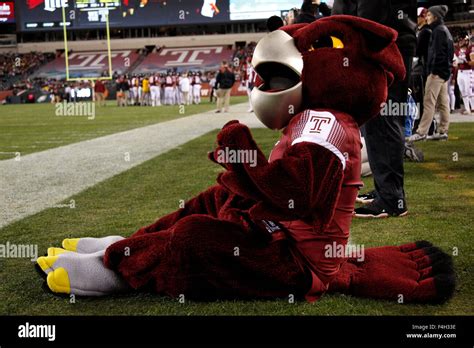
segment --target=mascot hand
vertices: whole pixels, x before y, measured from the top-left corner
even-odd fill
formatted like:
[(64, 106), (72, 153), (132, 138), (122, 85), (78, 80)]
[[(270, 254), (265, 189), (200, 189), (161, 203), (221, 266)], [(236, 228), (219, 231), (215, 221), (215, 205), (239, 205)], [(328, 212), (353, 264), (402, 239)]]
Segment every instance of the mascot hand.
[(208, 153), (208, 157), (213, 161), (221, 165), (228, 170), (238, 170), (243, 165), (248, 164), (252, 165), (254, 163), (247, 163), (237, 156), (236, 155), (236, 151), (243, 150), (257, 152), (251, 156), (249, 153), (245, 153), (239, 152), (246, 158), (251, 158), (257, 161), (267, 162), (265, 155), (261, 151), (253, 138), (249, 129), (246, 125), (240, 123), (236, 120), (227, 122), (217, 136), (217, 148), (212, 152)]
[(424, 241), (398, 246), (393, 246), (367, 249), (364, 256), (364, 260), (350, 259), (344, 264), (334, 280), (330, 283), (329, 292), (341, 292), (358, 296), (391, 300), (401, 303), (409, 302), (432, 303), (442, 303), (451, 297), (455, 288), (455, 279), (451, 257), (430, 243)]
[(257, 146), (253, 139), (249, 129), (246, 125), (242, 124), (237, 120), (232, 120), (225, 124), (217, 136), (217, 142), (218, 146), (222, 147), (239, 148), (256, 148)]

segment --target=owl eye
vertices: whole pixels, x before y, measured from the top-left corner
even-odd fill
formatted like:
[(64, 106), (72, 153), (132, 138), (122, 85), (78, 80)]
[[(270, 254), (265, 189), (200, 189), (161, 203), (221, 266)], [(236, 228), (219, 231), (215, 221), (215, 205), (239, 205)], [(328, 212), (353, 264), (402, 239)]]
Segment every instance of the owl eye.
[(309, 51), (314, 51), (315, 49), (322, 48), (330, 48), (343, 49), (344, 45), (342, 41), (338, 38), (334, 36), (327, 36), (313, 42), (313, 43), (310, 48)]

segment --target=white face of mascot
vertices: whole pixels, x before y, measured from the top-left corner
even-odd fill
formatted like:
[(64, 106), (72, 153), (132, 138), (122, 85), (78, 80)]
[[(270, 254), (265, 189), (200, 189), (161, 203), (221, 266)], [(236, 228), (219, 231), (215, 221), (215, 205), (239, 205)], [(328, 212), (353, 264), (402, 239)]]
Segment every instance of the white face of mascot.
[(252, 64), (260, 79), (260, 84), (253, 88), (251, 95), (251, 99), (255, 114), (260, 121), (266, 126), (271, 129), (280, 129), (285, 127), (293, 116), (299, 112), (302, 104), (302, 87), (301, 76), (303, 68), (303, 60), (301, 54), (294, 44), (294, 39), (288, 34), (281, 30), (275, 30), (259, 41), (255, 49), (252, 61)]

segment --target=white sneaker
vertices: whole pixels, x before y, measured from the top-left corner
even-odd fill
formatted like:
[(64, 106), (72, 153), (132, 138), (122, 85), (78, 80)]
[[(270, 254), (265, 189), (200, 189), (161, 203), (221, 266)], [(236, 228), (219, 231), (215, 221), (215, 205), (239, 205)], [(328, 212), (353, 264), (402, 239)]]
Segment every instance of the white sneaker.
[(411, 143), (418, 141), (425, 140), (427, 136), (425, 135), (421, 135), (417, 133), (414, 134), (410, 136), (411, 137), (406, 138), (406, 142)]
[(434, 134), (431, 139), (434, 140), (448, 140), (448, 134), (446, 133), (436, 133), (438, 134)]

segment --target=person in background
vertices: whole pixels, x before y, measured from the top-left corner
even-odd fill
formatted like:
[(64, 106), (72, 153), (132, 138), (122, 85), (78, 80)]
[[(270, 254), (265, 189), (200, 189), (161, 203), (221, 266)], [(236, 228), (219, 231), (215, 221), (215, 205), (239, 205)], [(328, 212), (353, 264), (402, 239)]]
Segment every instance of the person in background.
[[(423, 103), (427, 73), (428, 48), (432, 33), (431, 29), (426, 21), (427, 9), (423, 7), (418, 7), (417, 14), (418, 12), (417, 21), (417, 44), (416, 55), (412, 71), (412, 85), (413, 97), (418, 103), (420, 107), (418, 111), (419, 115), (423, 115)], [(416, 131), (420, 120), (416, 119), (413, 131)]]
[(291, 8), (293, 9), (290, 9), (284, 19), (284, 24), (287, 25), (291, 25), (295, 23), (296, 17), (297, 17), (299, 13), (299, 9), (295, 8)]
[(124, 105), (122, 106), (126, 106), (130, 105), (130, 85), (129, 80), (127, 76), (123, 76), (122, 80), (122, 84), (123, 98)]
[(101, 80), (96, 80), (94, 86), (94, 99), (96, 103), (96, 105), (100, 107), (106, 105), (105, 100), (105, 93), (106, 89), (105, 86)]
[[(279, 16), (275, 16), (277, 15), (269, 17), (266, 25), (269, 32), (272, 32), (278, 29), (284, 25), (284, 20)], [(244, 55), (243, 55), (238, 59), (243, 59), (244, 57)]]
[(159, 77), (155, 74), (155, 75), (150, 76), (150, 91), (151, 105), (152, 107), (161, 106), (161, 98), (160, 94), (161, 90), (159, 81)]
[(216, 77), (214, 73), (213, 73), (209, 82), (210, 94), (210, 103), (213, 103), (216, 91), (215, 87), (216, 85)]
[(181, 78), (179, 82), (179, 88), (181, 95), (181, 104), (184, 104), (189, 105), (190, 103), (189, 94), (191, 86), (190, 84), (190, 80), (187, 73), (183, 73)]
[(115, 82), (116, 84), (116, 98), (117, 106), (119, 107), (124, 106), (123, 103), (124, 98), (123, 87), (123, 79), (122, 77), (118, 77)]
[(65, 99), (68, 101), (66, 102), (71, 102), (71, 88), (69, 84), (66, 84), (65, 87)]
[(227, 61), (223, 61), (219, 72), (216, 78), (217, 98), (217, 109), (216, 113), (222, 112), (222, 107), (224, 107), (224, 112), (228, 112), (229, 109), (231, 90), (235, 82), (235, 75), (230, 69)]
[(440, 113), (440, 119), (439, 134), (433, 135), (433, 139), (440, 140), (448, 140), (449, 117), (450, 113), (448, 86), (448, 82), (451, 75), (452, 65), (454, 54), (454, 45), (452, 36), (448, 29), (444, 24), (444, 19), (448, 11), (448, 7), (444, 5), (429, 7), (426, 20), (432, 29), (432, 36), (429, 47), (427, 67), (428, 76), (425, 89), (424, 104), (424, 111), (416, 133), (409, 137), (406, 141), (413, 142), (423, 140), (427, 138), (428, 132), (434, 117), (436, 106), (438, 106)]
[(322, 18), (322, 17), (331, 15), (331, 9), (325, 3), (320, 0), (304, 0), (301, 9), (300, 13), (296, 17), (294, 22), (295, 24), (304, 23), (311, 23), (318, 19)]
[(201, 73), (200, 72), (196, 72), (198, 73), (193, 74), (193, 103), (199, 105), (201, 102), (201, 76), (200, 78)]
[(456, 94), (457, 69), (457, 63), (456, 56), (453, 60), (453, 65), (450, 78), (448, 82), (448, 89), (449, 99), (450, 111), (451, 113), (455, 113), (456, 109), (456, 103), (457, 99)]
[(173, 94), (174, 88), (173, 79), (170, 71), (167, 75), (165, 78), (164, 89), (164, 104), (167, 105), (173, 105)]
[(172, 74), (173, 87), (172, 96), (172, 105), (180, 105), (181, 103), (181, 94), (179, 90), (179, 84), (181, 77), (177, 72), (177, 70), (174, 70)]
[(140, 99), (139, 98), (139, 86), (140, 82), (139, 77), (135, 75), (135, 76), (132, 77), (132, 92), (133, 96), (132, 101), (132, 105), (138, 105)]
[(77, 83), (73, 83), (71, 89), (70, 94), (71, 98), (71, 102), (72, 102), (76, 103), (77, 99), (78, 88)]
[(246, 88), (247, 93), (249, 100), (249, 107), (248, 112), (253, 112), (253, 108), (251, 100), (251, 93), (255, 83), (256, 75), (255, 71), (253, 68), (251, 63), (252, 57), (247, 57), (247, 60), (243, 67), (243, 73), (242, 86)]
[(465, 110), (463, 112), (464, 115), (470, 115), (474, 108), (474, 90), (473, 92), (474, 84), (474, 46), (470, 45), (469, 37), (465, 37), (460, 42), (459, 48), (456, 50), (455, 59), (457, 66), (457, 81), (463, 101)]
[(189, 101), (186, 101), (190, 104), (192, 104), (194, 100), (194, 87), (193, 72), (189, 72), (188, 75), (190, 84), (189, 95)]
[(431, 37), (432, 31), (430, 27), (427, 22), (426, 18), (428, 11), (426, 8), (420, 7), (418, 9), (417, 25), (418, 23), (417, 32), (417, 48), (416, 55), (419, 59), (423, 68), (423, 75), (425, 82), (427, 75), (427, 70), (426, 72), (428, 57), (428, 50)]
[[(359, 196), (359, 200), (367, 204), (354, 210), (354, 216), (360, 218), (371, 218), (402, 217), (408, 215), (404, 186), (405, 127), (406, 113), (407, 107), (389, 108), (388, 113), (375, 118), (366, 123), (362, 130), (366, 143), (369, 162), (373, 173), (375, 190)], [(407, 105), (409, 83), (411, 79), (411, 71), (413, 59), (416, 54), (417, 40), (416, 36), (417, 0), (391, 0), (391, 6), (387, 7), (385, 0), (335, 0), (332, 13), (351, 15), (371, 20), (388, 26), (399, 32), (396, 43), (402, 55), (407, 74), (403, 81), (396, 81), (389, 87), (387, 105)]]
[(142, 90), (140, 106), (149, 106), (150, 104), (150, 85), (149, 78), (146, 76), (144, 76), (142, 82)]

